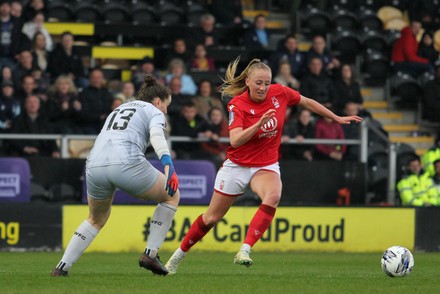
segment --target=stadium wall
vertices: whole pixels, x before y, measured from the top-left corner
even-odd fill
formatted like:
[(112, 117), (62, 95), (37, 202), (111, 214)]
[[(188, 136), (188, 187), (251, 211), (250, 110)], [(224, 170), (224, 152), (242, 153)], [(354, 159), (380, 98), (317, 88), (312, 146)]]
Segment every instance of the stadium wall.
[[(440, 208), (436, 207), (416, 208), (362, 207), (279, 207), (270, 229), (264, 234), (261, 242), (257, 243), (253, 250), (276, 251), (378, 252), (392, 245), (401, 245), (416, 251), (440, 251)], [(56, 251), (65, 248), (77, 226), (84, 220), (88, 213), (88, 207), (84, 205), (66, 205), (4, 203), (0, 204), (0, 251)], [(153, 205), (115, 205), (112, 210), (112, 215), (106, 226), (100, 233), (88, 250), (98, 252), (138, 252), (143, 250), (148, 239), (150, 218), (155, 208)], [(232, 207), (230, 211), (220, 223), (193, 250), (236, 251), (244, 238), (248, 224), (255, 211), (255, 207)], [(167, 250), (174, 250), (180, 243), (190, 226), (197, 216), (205, 211), (206, 206), (181, 206), (177, 213), (162, 249)]]

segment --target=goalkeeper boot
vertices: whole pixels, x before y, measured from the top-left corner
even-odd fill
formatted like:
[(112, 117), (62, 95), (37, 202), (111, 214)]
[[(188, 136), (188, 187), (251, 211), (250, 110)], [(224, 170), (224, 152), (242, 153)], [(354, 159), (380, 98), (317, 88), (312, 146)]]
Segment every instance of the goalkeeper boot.
[(54, 268), (51, 273), (51, 276), (54, 277), (64, 276), (68, 276), (68, 272), (61, 269), (55, 268)]
[(146, 254), (144, 254), (140, 257), (139, 262), (139, 266), (151, 271), (155, 274), (164, 276), (168, 274), (168, 270), (163, 266), (158, 255), (157, 255), (153, 258)]
[(176, 274), (177, 269), (179, 264), (182, 260), (185, 257), (186, 253), (180, 249), (180, 246), (173, 254), (165, 265), (165, 268), (168, 270), (169, 274)]
[(249, 256), (250, 251), (241, 249), (241, 250), (237, 251), (239, 252), (235, 255), (234, 259), (234, 263), (237, 264), (244, 265), (248, 267), (251, 266), (253, 261), (252, 260)]

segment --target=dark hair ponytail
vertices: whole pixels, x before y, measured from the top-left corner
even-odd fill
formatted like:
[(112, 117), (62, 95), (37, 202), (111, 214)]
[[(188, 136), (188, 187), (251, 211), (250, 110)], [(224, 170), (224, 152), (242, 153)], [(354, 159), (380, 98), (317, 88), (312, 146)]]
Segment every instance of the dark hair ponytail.
[(164, 101), (168, 98), (171, 94), (170, 90), (166, 87), (158, 82), (156, 78), (152, 75), (151, 74), (147, 74), (144, 78), (144, 83), (141, 87), (137, 95), (138, 99), (144, 101), (149, 102), (151, 103), (153, 99), (157, 97)]

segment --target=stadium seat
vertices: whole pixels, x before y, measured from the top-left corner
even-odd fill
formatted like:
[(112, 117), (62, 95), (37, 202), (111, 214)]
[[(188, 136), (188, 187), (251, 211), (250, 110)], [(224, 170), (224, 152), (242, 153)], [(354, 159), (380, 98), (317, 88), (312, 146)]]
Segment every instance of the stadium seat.
[(47, 14), (47, 20), (54, 21), (70, 21), (74, 19), (74, 15), (70, 5), (64, 1), (51, 1), (48, 3)]
[(356, 33), (350, 30), (338, 30), (332, 34), (332, 48), (335, 54), (339, 56), (339, 58), (342, 62), (353, 63), (355, 62), (356, 57), (359, 52), (360, 48), (360, 41)]
[(300, 11), (301, 19), (301, 30), (303, 34), (308, 35), (322, 34), (323, 35), (327, 34), (330, 30), (331, 26), (331, 22), (330, 17), (327, 12), (312, 7), (308, 7)]
[(128, 21), (130, 17), (129, 11), (127, 7), (122, 4), (111, 2), (103, 6), (102, 13), (102, 17), (104, 21), (111, 23), (124, 23)]
[(91, 3), (85, 2), (78, 2), (74, 9), (74, 14), (77, 21), (84, 22), (91, 22), (93, 23), (98, 21), (101, 20), (101, 15), (100, 11), (97, 6)]
[(373, 186), (374, 185), (378, 182), (388, 177), (388, 153), (386, 152), (381, 152), (379, 151), (368, 156), (368, 180), (369, 186)]
[(359, 16), (360, 28), (364, 30), (382, 31), (383, 27), (383, 23), (374, 10), (369, 9), (365, 9), (360, 11)]
[(332, 14), (332, 18), (333, 26), (337, 29), (354, 30), (358, 27), (358, 20), (356, 15), (352, 12), (348, 10), (340, 9), (336, 9)]
[(361, 36), (361, 40), (363, 49), (366, 50), (370, 49), (373, 50), (381, 52), (385, 54), (387, 54), (387, 53), (389, 49), (389, 45), (384, 35), (384, 34), (379, 31), (371, 30), (364, 30), (364, 31)]
[(394, 30), (401, 31), (404, 27), (408, 25), (404, 19), (400, 18), (394, 18), (389, 20), (384, 23), (384, 29), (387, 30)]
[(435, 51), (436, 49), (439, 53), (440, 51), (440, 29), (436, 30), (433, 36), (434, 41), (434, 45)]
[(395, 95), (400, 98), (400, 102), (405, 105), (415, 105), (419, 101), (422, 94), (423, 90), (415, 78), (413, 78), (410, 74), (399, 71), (392, 76), (390, 80), (391, 89), (391, 93)]
[(146, 25), (153, 24), (155, 23), (157, 18), (156, 15), (155, 9), (151, 6), (145, 3), (141, 2), (138, 2), (132, 6), (131, 15), (133, 23), (133, 24), (138, 25)]
[(403, 15), (402, 11), (395, 7), (391, 6), (382, 6), (377, 12), (377, 16), (380, 18), (383, 23), (387, 23), (389, 21), (393, 19), (403, 19)]
[(207, 13), (207, 9), (202, 5), (197, 3), (191, 3), (193, 2), (187, 3), (185, 10), (186, 20), (186, 21), (189, 26), (199, 26), (201, 17), (203, 14)]
[(69, 153), (71, 158), (86, 158), (88, 154), (92, 148), (94, 143), (92, 140), (70, 140), (69, 143)]
[(337, 10), (340, 9), (349, 11), (354, 12), (356, 11), (358, 3), (356, 1), (344, 0), (331, 0), (327, 2), (329, 2), (329, 6), (332, 7), (333, 10)]
[(183, 23), (184, 15), (183, 10), (179, 7), (173, 4), (169, 3), (164, 3), (159, 5), (158, 12), (159, 20), (161, 25), (165, 25), (165, 26), (181, 24)]
[(383, 52), (371, 49), (364, 50), (364, 57), (362, 67), (366, 79), (372, 79), (378, 81), (382, 81), (383, 84), (386, 78), (390, 75), (390, 66), (388, 58)]

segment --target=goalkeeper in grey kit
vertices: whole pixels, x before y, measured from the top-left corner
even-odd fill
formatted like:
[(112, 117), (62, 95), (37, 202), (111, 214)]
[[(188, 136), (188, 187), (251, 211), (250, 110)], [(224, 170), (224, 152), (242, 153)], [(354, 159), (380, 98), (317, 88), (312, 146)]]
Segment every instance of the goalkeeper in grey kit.
[[(151, 221), (149, 238), (145, 251), (139, 259), (139, 266), (151, 271), (155, 274), (164, 275), (169, 273), (162, 264), (158, 255), (158, 250), (164, 241), (177, 209), (180, 197), (178, 186), (178, 179), (170, 155), (165, 135), (167, 106), (171, 103), (171, 95), (169, 89), (158, 83), (153, 76), (147, 74), (143, 85), (138, 94), (138, 100), (123, 104), (114, 110), (107, 118), (101, 130), (87, 159), (86, 166), (86, 174), (89, 216), (77, 229), (71, 239), (60, 262), (52, 271), (51, 276), (66, 276), (70, 268), (80, 257), (106, 223), (110, 215), (115, 189), (118, 188), (139, 199), (157, 201), (158, 203)], [(150, 164), (145, 157), (145, 152), (150, 143), (164, 166), (164, 175)]]

